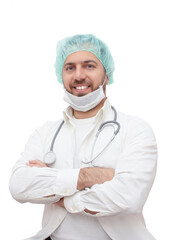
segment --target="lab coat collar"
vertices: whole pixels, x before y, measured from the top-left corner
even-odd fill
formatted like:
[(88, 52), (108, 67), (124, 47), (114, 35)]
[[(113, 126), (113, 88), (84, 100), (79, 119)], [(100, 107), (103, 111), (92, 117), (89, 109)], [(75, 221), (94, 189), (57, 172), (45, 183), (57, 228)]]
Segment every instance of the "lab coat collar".
[[(94, 119), (94, 122), (100, 119), (101, 119), (102, 122), (107, 121), (109, 119), (113, 119), (113, 114), (110, 116), (108, 116), (109, 111), (110, 113), (111, 105), (108, 99), (107, 98), (103, 106), (97, 113)], [(72, 108), (71, 107), (72, 106), (67, 107), (63, 112), (63, 116), (64, 120), (66, 123), (71, 123), (74, 127), (74, 120), (73, 122), (74, 117)]]

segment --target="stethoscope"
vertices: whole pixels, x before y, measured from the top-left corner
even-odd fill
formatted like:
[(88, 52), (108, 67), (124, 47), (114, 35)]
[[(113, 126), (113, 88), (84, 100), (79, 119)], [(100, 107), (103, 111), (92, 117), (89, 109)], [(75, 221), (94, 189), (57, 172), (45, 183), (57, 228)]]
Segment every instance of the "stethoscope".
[[(108, 147), (114, 139), (115, 137), (118, 133), (120, 129), (120, 125), (117, 121), (117, 113), (114, 107), (112, 105), (111, 107), (114, 113), (114, 119), (115, 120), (107, 121), (101, 124), (95, 136), (95, 139), (93, 144), (91, 153), (90, 157), (90, 161), (84, 162), (82, 160), (82, 163), (87, 164), (91, 163), (93, 166), (92, 162), (98, 158)], [(114, 128), (114, 133), (113, 135), (109, 141), (103, 149), (96, 155), (98, 156), (93, 157), (94, 147), (95, 149), (96, 142), (100, 134), (105, 127), (107, 127), (108, 126), (113, 126)], [(43, 160), (44, 163), (48, 165), (51, 165), (55, 163), (56, 161), (56, 155), (53, 150), (54, 145), (56, 138), (60, 131), (64, 123), (64, 119), (60, 124), (52, 140), (50, 148), (50, 151), (45, 154)], [(116, 128), (114, 127), (116, 124)]]

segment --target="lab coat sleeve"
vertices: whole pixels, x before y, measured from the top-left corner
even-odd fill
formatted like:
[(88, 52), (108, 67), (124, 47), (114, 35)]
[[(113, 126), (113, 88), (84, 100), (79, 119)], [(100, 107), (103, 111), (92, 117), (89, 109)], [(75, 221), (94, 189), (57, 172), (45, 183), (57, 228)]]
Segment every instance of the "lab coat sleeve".
[(131, 213), (139, 211), (143, 206), (147, 198), (153, 183), (155, 176), (156, 170), (157, 154), (157, 150), (155, 138), (153, 133), (149, 125), (145, 122), (137, 118), (133, 118), (133, 119), (129, 121), (126, 133), (123, 137), (124, 146), (120, 155), (117, 161), (117, 165), (115, 171), (115, 175), (113, 179), (102, 184), (97, 184), (90, 188), (88, 188), (73, 195), (64, 199), (65, 206), (67, 210), (71, 213), (81, 212), (87, 209), (95, 212), (99, 212), (94, 216), (100, 216)]
[[(30, 167), (25, 164), (30, 160), (38, 159), (42, 161), (43, 157), (43, 149), (42, 138), (40, 134), (40, 129), (38, 129), (31, 135), (19, 160), (14, 166), (10, 180), (9, 188), (13, 198), (22, 203), (27, 202), (45, 204), (57, 202), (60, 198), (74, 194), (77, 190), (77, 182), (79, 173), (79, 169), (56, 169), (48, 167), (39, 168), (37, 167)], [(46, 126), (41, 129), (41, 133), (43, 131)], [(53, 195), (53, 197), (47, 197)]]

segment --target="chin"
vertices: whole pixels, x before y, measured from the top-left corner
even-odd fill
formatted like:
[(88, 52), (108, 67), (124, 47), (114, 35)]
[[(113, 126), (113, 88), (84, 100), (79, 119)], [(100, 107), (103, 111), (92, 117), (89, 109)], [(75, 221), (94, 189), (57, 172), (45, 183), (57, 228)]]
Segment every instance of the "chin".
[(81, 97), (87, 95), (89, 93), (84, 94), (86, 93), (82, 94), (84, 93), (79, 93), (75, 96)]

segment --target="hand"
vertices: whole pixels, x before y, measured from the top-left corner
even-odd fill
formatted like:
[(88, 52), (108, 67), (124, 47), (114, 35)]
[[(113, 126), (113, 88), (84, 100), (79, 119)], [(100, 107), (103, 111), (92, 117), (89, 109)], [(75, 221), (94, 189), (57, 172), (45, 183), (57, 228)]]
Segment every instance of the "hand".
[(36, 159), (37, 160), (30, 160), (29, 163), (26, 163), (27, 166), (32, 167), (37, 167), (41, 168), (44, 167), (48, 167), (45, 163), (41, 161)]
[(89, 188), (96, 184), (103, 184), (104, 182), (112, 180), (115, 174), (115, 170), (111, 168), (92, 167), (91, 167), (86, 168), (80, 169), (79, 177), (77, 185), (77, 189), (80, 190), (82, 190), (86, 188)]
[(64, 203), (64, 198), (61, 198), (58, 202), (54, 203), (63, 208), (65, 208)]
[[(64, 198), (61, 198), (58, 202), (54, 203), (63, 208), (65, 208), (64, 203)], [(87, 213), (94, 215), (98, 213), (98, 212), (91, 211), (87, 209), (83, 210)]]
[(83, 210), (87, 213), (94, 215), (98, 213), (99, 212), (92, 211), (87, 209)]

